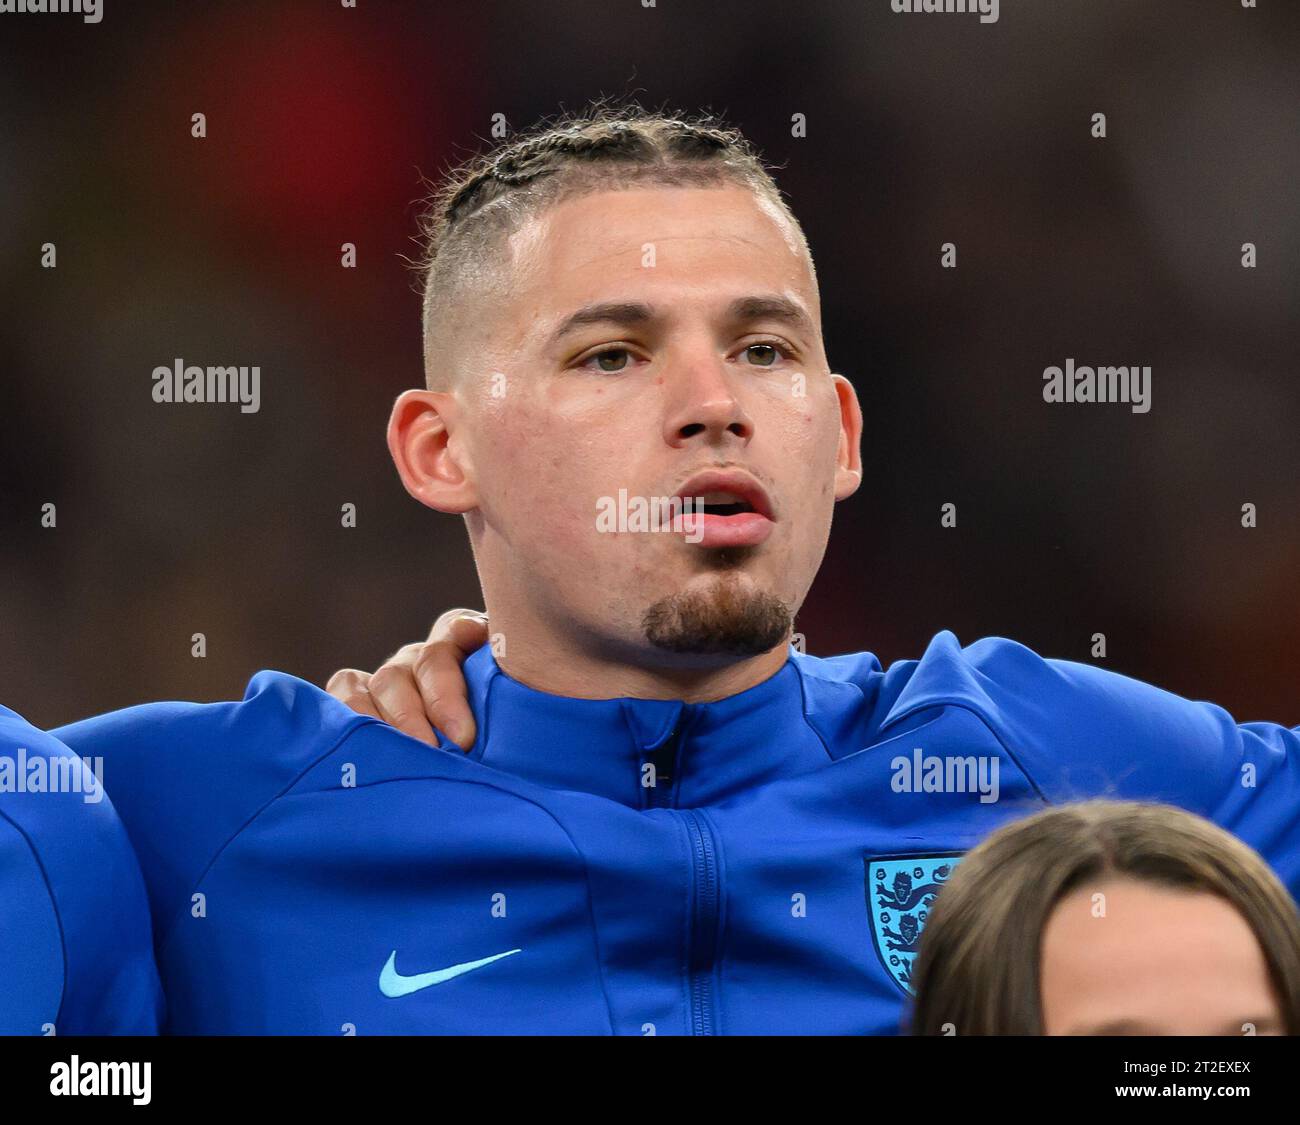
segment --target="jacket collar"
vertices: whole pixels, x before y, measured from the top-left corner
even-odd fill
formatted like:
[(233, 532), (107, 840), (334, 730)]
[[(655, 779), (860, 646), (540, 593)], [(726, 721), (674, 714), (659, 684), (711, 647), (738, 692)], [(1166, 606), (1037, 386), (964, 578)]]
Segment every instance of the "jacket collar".
[[(483, 764), (543, 786), (595, 794), (637, 809), (664, 807), (688, 808), (717, 803), (732, 795), (774, 779), (824, 766), (831, 758), (828, 724), (843, 726), (824, 686), (805, 677), (801, 662), (813, 659), (793, 654), (775, 675), (747, 690), (713, 703), (687, 704), (679, 701), (624, 698), (597, 700), (571, 698), (540, 692), (513, 679), (498, 666), (488, 645), (473, 653), (464, 665), (470, 704), (478, 723), (478, 737), (470, 756)], [(642, 784), (653, 775), (656, 785)]]
[[(998, 722), (998, 705), (987, 689), (990, 679), (979, 670), (954, 633), (943, 629), (933, 637), (919, 661), (909, 661), (896, 669), (906, 677), (880, 725), (881, 730), (921, 711), (943, 706), (960, 706)], [(1041, 660), (1027, 649), (1008, 641), (994, 641), (1004, 646), (1008, 659), (1020, 654), (1037, 664)], [(987, 640), (971, 647), (990, 644)], [(895, 675), (895, 668), (891, 666), (890, 674)]]

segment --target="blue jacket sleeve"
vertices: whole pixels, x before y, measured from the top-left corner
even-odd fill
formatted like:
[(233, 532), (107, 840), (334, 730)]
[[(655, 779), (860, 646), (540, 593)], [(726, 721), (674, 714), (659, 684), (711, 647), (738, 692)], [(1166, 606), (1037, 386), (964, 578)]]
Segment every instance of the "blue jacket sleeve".
[(1171, 803), (1211, 819), (1261, 852), (1296, 897), (1300, 899), (1300, 729), (1266, 722), (1238, 722), (1217, 704), (1189, 700), (1143, 682), (1088, 665), (1042, 658), (1015, 642), (990, 637), (964, 650), (975, 676), (983, 682), (993, 724), (1002, 733), (1009, 752), (1050, 802), (1102, 797)]
[(0, 706), (0, 951), (0, 1034), (157, 1034), (162, 1014), (162, 997), (153, 955), (149, 912), (141, 873), (125, 832), (93, 769), (54, 738), (30, 726), (13, 712)]

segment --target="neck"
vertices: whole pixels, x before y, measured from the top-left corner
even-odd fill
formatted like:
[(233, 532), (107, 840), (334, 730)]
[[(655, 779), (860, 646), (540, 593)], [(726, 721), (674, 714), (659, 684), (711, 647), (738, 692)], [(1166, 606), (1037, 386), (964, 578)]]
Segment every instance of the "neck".
[(688, 703), (711, 702), (740, 693), (774, 676), (788, 660), (788, 638), (766, 652), (751, 656), (678, 654), (616, 641), (603, 637), (557, 632), (537, 621), (503, 618), (489, 608), (492, 635), (505, 640), (496, 654), (497, 663), (511, 678), (538, 691), (575, 698), (591, 699), (634, 698), (684, 701)]

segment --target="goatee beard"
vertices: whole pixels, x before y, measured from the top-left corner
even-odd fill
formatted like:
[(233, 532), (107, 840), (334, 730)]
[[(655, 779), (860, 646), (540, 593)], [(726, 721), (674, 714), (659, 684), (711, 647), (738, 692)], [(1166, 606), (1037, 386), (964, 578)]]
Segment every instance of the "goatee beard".
[(771, 650), (789, 634), (793, 623), (789, 607), (773, 593), (743, 583), (739, 574), (734, 572), (721, 576), (706, 588), (679, 592), (664, 598), (649, 607), (642, 619), (643, 633), (654, 647), (677, 653), (753, 656)]

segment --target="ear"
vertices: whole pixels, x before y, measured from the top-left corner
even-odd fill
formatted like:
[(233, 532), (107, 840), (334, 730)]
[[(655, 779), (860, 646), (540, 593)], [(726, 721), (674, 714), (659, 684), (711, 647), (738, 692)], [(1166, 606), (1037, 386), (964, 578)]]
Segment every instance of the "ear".
[(850, 381), (840, 374), (832, 374), (833, 385), (838, 398), (840, 417), (840, 434), (838, 450), (835, 495), (837, 501), (848, 498), (859, 488), (862, 479), (861, 450), (862, 417), (859, 402), (855, 391)]
[(386, 432), (389, 450), (404, 485), (410, 495), (430, 508), (449, 514), (461, 514), (477, 507), (477, 494), (472, 468), (464, 451), (464, 442), (456, 440), (460, 410), (453, 394), (409, 389), (396, 399)]

